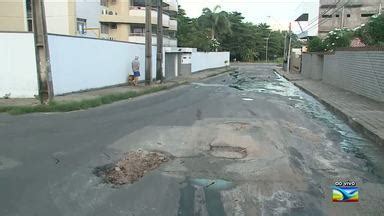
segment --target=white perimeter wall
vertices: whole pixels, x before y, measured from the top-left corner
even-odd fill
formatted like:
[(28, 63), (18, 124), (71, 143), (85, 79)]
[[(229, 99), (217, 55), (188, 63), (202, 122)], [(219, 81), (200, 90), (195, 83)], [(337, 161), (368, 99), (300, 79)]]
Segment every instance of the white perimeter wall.
[[(49, 41), (53, 83), (55, 95), (77, 91), (114, 85), (125, 83), (127, 79), (128, 74), (132, 74), (131, 63), (135, 56), (139, 56), (141, 77), (140, 80), (144, 80), (145, 56), (145, 49), (144, 45), (104, 40), (74, 37), (70, 37), (53, 35), (49, 35), (48, 39)], [(155, 78), (156, 70), (156, 47), (152, 47), (152, 78)]]
[[(192, 69), (192, 73), (195, 72), (207, 69), (214, 68), (223, 67), (230, 64), (229, 63), (230, 53), (228, 52), (193, 52), (191, 57)], [(225, 61), (229, 61), (226, 65)]]
[[(55, 95), (121, 84), (126, 83), (128, 74), (132, 74), (131, 63), (135, 56), (139, 56), (141, 77), (140, 80), (145, 80), (145, 49), (144, 44), (138, 44), (105, 40), (87, 38), (56, 35), (50, 34), (48, 37), (53, 86)], [(32, 98), (38, 94), (38, 82), (36, 68), (33, 33), (0, 33), (0, 98), (6, 94), (11, 93), (11, 98)], [(209, 53), (197, 52), (193, 52), (191, 60), (192, 62), (192, 71), (195, 72), (207, 69), (226, 66), (225, 61), (229, 61), (229, 52), (215, 52)], [(156, 77), (156, 47), (152, 46), (152, 78)]]
[(1, 67), (0, 72), (0, 97), (2, 97), (6, 94), (10, 93), (12, 98), (32, 98), (38, 94), (38, 87), (35, 57), (34, 42), (33, 33), (0, 33), (0, 63)]

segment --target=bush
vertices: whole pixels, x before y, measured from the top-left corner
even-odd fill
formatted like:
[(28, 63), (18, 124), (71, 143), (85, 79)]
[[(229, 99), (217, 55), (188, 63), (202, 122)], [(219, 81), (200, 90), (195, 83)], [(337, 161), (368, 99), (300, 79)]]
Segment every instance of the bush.
[(382, 47), (384, 44), (384, 14), (378, 14), (380, 15), (375, 15), (371, 17), (369, 21), (365, 24), (363, 24), (360, 28), (356, 29), (356, 31), (355, 35), (361, 38), (366, 45), (373, 46), (381, 45)]
[(324, 51), (324, 47), (323, 42), (320, 38), (316, 36), (317, 37), (314, 37), (309, 40), (308, 47), (308, 51), (311, 52), (322, 52)]
[(324, 40), (323, 42), (324, 46), (324, 51), (328, 51), (331, 52), (335, 50), (335, 48), (349, 47), (354, 36), (354, 32), (352, 30), (345, 28), (341, 29), (336, 29), (328, 33), (328, 34)]

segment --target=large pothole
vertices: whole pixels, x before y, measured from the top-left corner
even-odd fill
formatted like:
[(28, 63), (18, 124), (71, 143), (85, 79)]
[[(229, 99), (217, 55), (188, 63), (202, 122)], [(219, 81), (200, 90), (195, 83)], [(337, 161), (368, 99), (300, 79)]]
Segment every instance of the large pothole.
[(209, 151), (210, 155), (214, 156), (214, 157), (230, 159), (241, 159), (246, 157), (247, 156), (247, 152), (245, 148), (240, 147), (228, 146), (214, 146), (210, 145), (210, 149)]
[(164, 153), (158, 152), (135, 151), (137, 152), (129, 152), (125, 153), (123, 157), (115, 163), (113, 163), (98, 167), (95, 168), (93, 172), (96, 176), (101, 177), (104, 181), (104, 182), (116, 185), (121, 185), (137, 181), (141, 178), (148, 172), (157, 168), (162, 164), (170, 160), (171, 156)]

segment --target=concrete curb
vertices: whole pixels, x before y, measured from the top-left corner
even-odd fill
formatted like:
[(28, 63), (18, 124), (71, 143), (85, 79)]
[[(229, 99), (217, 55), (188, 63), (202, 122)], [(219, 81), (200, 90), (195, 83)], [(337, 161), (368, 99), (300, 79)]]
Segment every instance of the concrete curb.
[(372, 141), (381, 145), (384, 145), (384, 137), (381, 136), (368, 128), (363, 124), (359, 122), (356, 118), (350, 116), (342, 110), (333, 105), (314, 93), (304, 87), (292, 80), (291, 80), (277, 69), (274, 69), (275, 73), (276, 72), (292, 83), (297, 87), (313, 97), (321, 103), (329, 110), (334, 113), (338, 116), (342, 118), (346, 123), (354, 129), (356, 130)]

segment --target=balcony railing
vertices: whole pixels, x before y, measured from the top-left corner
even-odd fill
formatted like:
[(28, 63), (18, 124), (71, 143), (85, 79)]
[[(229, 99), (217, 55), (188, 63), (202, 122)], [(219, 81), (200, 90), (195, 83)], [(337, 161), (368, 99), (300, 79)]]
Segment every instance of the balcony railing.
[[(140, 43), (144, 44), (145, 42), (145, 33), (130, 33), (129, 36), (128, 41), (131, 42)], [(173, 37), (167, 36), (169, 35), (164, 35), (163, 38), (163, 46), (168, 47), (173, 47), (177, 46), (177, 39)], [(152, 44), (155, 45), (157, 44), (157, 36), (156, 34), (152, 34)]]

